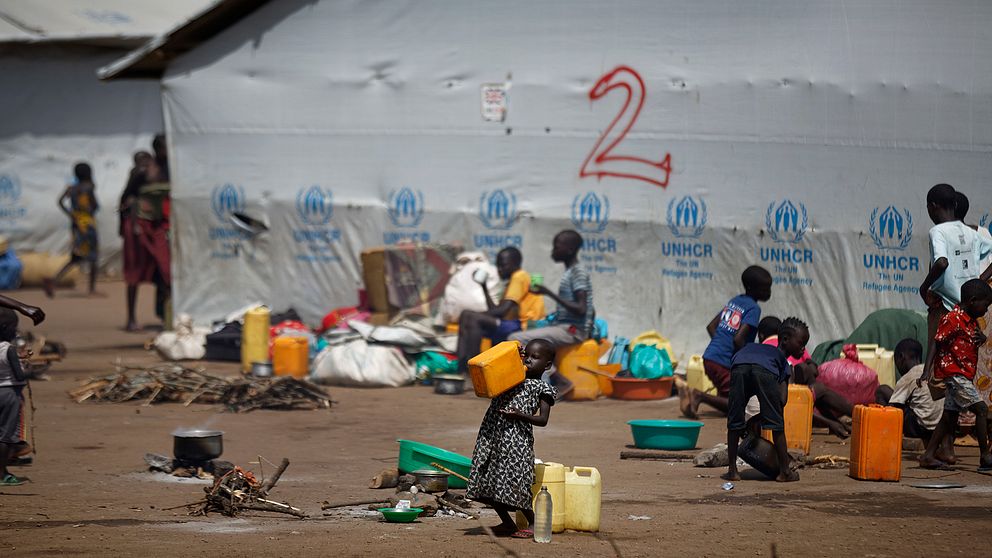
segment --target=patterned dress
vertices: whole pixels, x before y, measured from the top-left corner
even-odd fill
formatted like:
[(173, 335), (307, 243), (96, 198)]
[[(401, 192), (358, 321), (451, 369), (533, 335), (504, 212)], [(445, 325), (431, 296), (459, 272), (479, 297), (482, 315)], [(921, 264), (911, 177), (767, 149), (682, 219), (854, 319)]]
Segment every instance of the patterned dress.
[(95, 218), (95, 214), (99, 207), (95, 195), (93, 184), (87, 182), (68, 187), (68, 193), (71, 205), (72, 225), (72, 256), (73, 260), (96, 261), (98, 256), (98, 239)]
[(514, 409), (526, 414), (536, 414), (542, 399), (553, 405), (557, 394), (555, 388), (541, 380), (526, 379), (523, 383), (494, 398), (482, 422), (473, 456), (470, 478), (468, 484), (467, 497), (487, 504), (500, 503), (512, 508), (527, 510), (532, 508), (531, 487), (534, 481), (534, 445), (533, 424), (504, 416), (500, 411), (504, 409)]

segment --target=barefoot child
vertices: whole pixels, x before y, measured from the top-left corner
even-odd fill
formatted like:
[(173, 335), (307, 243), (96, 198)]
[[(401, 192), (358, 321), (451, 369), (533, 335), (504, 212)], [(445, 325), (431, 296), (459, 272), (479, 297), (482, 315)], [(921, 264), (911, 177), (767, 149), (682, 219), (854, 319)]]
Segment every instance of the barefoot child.
[(961, 302), (941, 318), (933, 339), (935, 346), (934, 356), (928, 359), (917, 385), (927, 382), (931, 376), (944, 382), (946, 389), (943, 415), (928, 443), (924, 455), (920, 457), (920, 466), (924, 468), (941, 468), (948, 465), (936, 458), (936, 452), (947, 436), (952, 435), (961, 412), (967, 410), (975, 414), (975, 431), (978, 441), (980, 454), (979, 471), (992, 471), (992, 455), (989, 451), (987, 420), (988, 407), (982, 399), (973, 383), (978, 363), (978, 348), (987, 341), (976, 320), (985, 314), (992, 303), (992, 287), (980, 279), (972, 279), (962, 285), (960, 293)]
[[(520, 351), (527, 374), (524, 382), (493, 399), (481, 425), (473, 455), (471, 472), (466, 496), (470, 499), (491, 505), (503, 522), (495, 529), (499, 534), (522, 538), (532, 538), (534, 520), (531, 489), (534, 479), (534, 445), (533, 426), (546, 427), (556, 396), (556, 390), (540, 378), (551, 367), (555, 354), (553, 346), (545, 339), (533, 339)], [(518, 531), (510, 512), (520, 510), (528, 521), (528, 528)]]
[(801, 358), (809, 339), (809, 333), (806, 324), (796, 318), (787, 318), (779, 328), (779, 347), (758, 343), (751, 343), (745, 346), (734, 355), (731, 368), (728, 419), (728, 472), (720, 478), (733, 481), (740, 479), (737, 467), (737, 451), (739, 442), (746, 429), (745, 408), (750, 396), (757, 396), (760, 403), (762, 428), (771, 431), (780, 469), (777, 481), (782, 482), (799, 481), (799, 475), (790, 469), (790, 460), (784, 429), (783, 409), (788, 396), (787, 387), (791, 369), (786, 357)]
[(771, 274), (765, 269), (759, 266), (749, 266), (742, 274), (741, 279), (746, 292), (731, 299), (707, 326), (707, 332), (711, 340), (703, 355), (704, 372), (717, 389), (717, 395), (711, 395), (687, 388), (679, 390), (681, 411), (687, 418), (696, 418), (699, 403), (704, 403), (726, 414), (728, 407), (727, 398), (730, 388), (730, 366), (735, 353), (747, 344), (754, 342), (762, 312), (757, 302), (764, 302), (770, 299), (773, 280)]
[[(76, 183), (67, 187), (58, 201), (58, 207), (70, 217), (72, 237), (71, 258), (57, 274), (54, 278), (46, 278), (43, 283), (45, 293), (49, 298), (53, 297), (55, 286), (72, 267), (87, 262), (89, 266), (89, 295), (96, 295), (96, 278), (98, 270), (98, 241), (95, 214), (99, 208), (96, 196), (91, 167), (86, 163), (77, 163), (74, 168), (74, 172)], [(67, 199), (70, 204), (66, 206)]]

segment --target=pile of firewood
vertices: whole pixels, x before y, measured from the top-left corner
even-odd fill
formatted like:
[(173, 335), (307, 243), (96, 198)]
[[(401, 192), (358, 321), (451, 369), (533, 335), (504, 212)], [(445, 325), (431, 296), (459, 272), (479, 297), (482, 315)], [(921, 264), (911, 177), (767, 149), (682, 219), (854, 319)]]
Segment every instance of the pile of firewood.
[(130, 367), (118, 364), (118, 372), (107, 376), (89, 378), (79, 387), (69, 392), (69, 396), (77, 402), (91, 401), (118, 403), (135, 400), (143, 401), (144, 405), (163, 402), (222, 404), (230, 411), (243, 412), (259, 409), (293, 409), (308, 410), (330, 408), (332, 400), (324, 389), (309, 382), (291, 377), (263, 378), (241, 377), (227, 378), (210, 375), (201, 370), (196, 370), (175, 364), (164, 364), (152, 367)]
[(306, 514), (298, 508), (268, 499), (268, 495), (289, 464), (288, 459), (283, 459), (279, 467), (271, 477), (260, 482), (252, 473), (237, 466), (216, 478), (211, 487), (203, 487), (206, 495), (203, 500), (185, 505), (189, 510), (190, 515), (205, 516), (212, 512), (218, 512), (229, 517), (234, 517), (244, 511), (261, 511), (283, 513), (305, 519)]

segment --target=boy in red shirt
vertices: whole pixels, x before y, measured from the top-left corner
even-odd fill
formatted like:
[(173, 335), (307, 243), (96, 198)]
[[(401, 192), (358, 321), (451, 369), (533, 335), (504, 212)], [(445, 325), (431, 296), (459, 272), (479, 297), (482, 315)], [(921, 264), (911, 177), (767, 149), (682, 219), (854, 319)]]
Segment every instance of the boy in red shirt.
[(940, 320), (934, 339), (936, 350), (934, 357), (928, 360), (925, 370), (918, 381), (918, 386), (928, 380), (932, 374), (937, 380), (943, 380), (946, 390), (943, 415), (934, 432), (920, 461), (920, 466), (924, 468), (941, 468), (947, 465), (934, 456), (944, 439), (952, 433), (958, 421), (959, 413), (968, 410), (976, 415), (975, 433), (978, 440), (980, 453), (979, 471), (992, 471), (992, 458), (990, 454), (987, 421), (988, 408), (973, 383), (978, 363), (978, 349), (987, 340), (976, 319), (985, 314), (992, 303), (992, 287), (980, 279), (972, 279), (962, 284), (960, 302)]

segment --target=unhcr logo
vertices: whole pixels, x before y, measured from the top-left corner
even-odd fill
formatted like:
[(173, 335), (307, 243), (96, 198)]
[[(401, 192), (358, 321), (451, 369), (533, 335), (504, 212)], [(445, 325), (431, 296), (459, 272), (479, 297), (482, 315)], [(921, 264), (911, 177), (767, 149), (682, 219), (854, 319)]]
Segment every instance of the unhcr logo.
[(416, 227), (422, 220), (424, 209), (424, 204), (422, 192), (406, 187), (404, 187), (391, 193), (388, 200), (389, 209), (388, 214), (394, 226), (406, 228)]
[(876, 207), (871, 213), (869, 219), (869, 232), (876, 246), (882, 250), (903, 250), (908, 247), (912, 238), (913, 220), (910, 211), (904, 208), (900, 210), (891, 205), (883, 209)]
[(578, 194), (573, 200), (571, 218), (575, 227), (582, 232), (597, 233), (604, 231), (608, 223), (610, 206), (607, 195), (598, 196), (595, 192), (589, 192), (584, 195)]
[(332, 217), (333, 213), (332, 192), (328, 189), (322, 189), (319, 185), (314, 185), (309, 188), (301, 188), (297, 194), (296, 205), (298, 215), (305, 224), (313, 226), (319, 226), (327, 224)]
[(786, 199), (777, 205), (773, 201), (768, 207), (766, 214), (766, 229), (769, 235), (775, 242), (784, 243), (799, 243), (808, 230), (808, 215), (805, 205), (800, 202), (797, 207), (791, 200)]
[(0, 203), (4, 204), (4, 205), (13, 203), (19, 200), (21, 193), (19, 181), (16, 176), (8, 175), (0, 175)]
[(211, 197), (211, 206), (215, 215), (220, 221), (227, 222), (231, 213), (243, 212), (244, 208), (244, 199), (245, 197), (243, 188), (228, 183), (214, 188)]
[(707, 220), (707, 211), (705, 203), (702, 198), (696, 198), (687, 195), (681, 198), (673, 198), (668, 205), (666, 218), (669, 228), (676, 237), (683, 238), (698, 238), (704, 230)]
[(510, 229), (516, 220), (516, 198), (514, 194), (498, 189), (490, 192), (483, 192), (480, 199), (479, 215), (480, 219), (487, 228), (494, 229)]
[(988, 229), (992, 234), (992, 213), (985, 213), (982, 217), (980, 221), (980, 226)]

